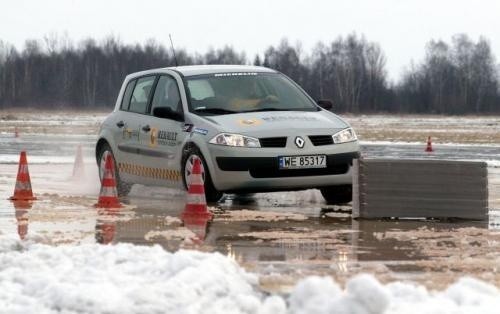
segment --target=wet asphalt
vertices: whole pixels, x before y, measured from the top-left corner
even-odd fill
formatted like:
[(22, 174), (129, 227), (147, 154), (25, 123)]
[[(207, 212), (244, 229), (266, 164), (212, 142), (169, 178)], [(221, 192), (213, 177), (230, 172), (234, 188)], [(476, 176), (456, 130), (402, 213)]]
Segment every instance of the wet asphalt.
[[(500, 251), (499, 242), (489, 243), (483, 241), (491, 233), (496, 234), (500, 228), (499, 201), (500, 172), (493, 163), (489, 168), (490, 178), (490, 220), (481, 222), (464, 221), (410, 220), (353, 220), (350, 215), (350, 206), (327, 206), (317, 190), (243, 195), (226, 195), (220, 203), (209, 205), (214, 215), (212, 219), (187, 218), (182, 214), (185, 206), (185, 193), (181, 191), (135, 186), (129, 196), (121, 199), (124, 208), (117, 210), (98, 210), (94, 206), (99, 188), (96, 168), (93, 162), (93, 140), (91, 136), (27, 136), (20, 140), (0, 137), (1, 156), (14, 155), (23, 148), (29, 152), (28, 157), (38, 161), (29, 166), (34, 190), (40, 200), (30, 203), (13, 203), (7, 199), (13, 192), (17, 165), (9, 160), (0, 164), (0, 232), (23, 239), (59, 245), (92, 242), (107, 244), (124, 242), (142, 245), (159, 245), (170, 251), (190, 249), (221, 253), (234, 259), (244, 266), (262, 275), (263, 285), (273, 289), (271, 281), (282, 287), (298, 276), (306, 274), (329, 274), (341, 279), (358, 272), (366, 271), (378, 274), (381, 278), (420, 278), (423, 282), (433, 273), (446, 274), (446, 259), (455, 258), (459, 255), (478, 259), (483, 268), (457, 270), (481, 276), (492, 272), (483, 263), (498, 262), (498, 255), (485, 260), (479, 255), (484, 251)], [(361, 149), (364, 158), (421, 158), (495, 161), (500, 155), (500, 147), (437, 145), (433, 154), (425, 153), (420, 145), (405, 145), (365, 144)], [(86, 170), (85, 178), (72, 178), (72, 162), (77, 144), (83, 144)], [(438, 251), (450, 246), (458, 247), (456, 241), (467, 237), (471, 238), (459, 253), (450, 249), (448, 254), (436, 256), (436, 250), (421, 246), (424, 238), (444, 238), (443, 243), (430, 244)], [(43, 162), (54, 155), (61, 159), (61, 163)], [(481, 230), (465, 236), (463, 230)], [(421, 261), (433, 261), (438, 265), (432, 267)], [(495, 274), (493, 281), (500, 280)], [(269, 280), (278, 276), (280, 280)]]

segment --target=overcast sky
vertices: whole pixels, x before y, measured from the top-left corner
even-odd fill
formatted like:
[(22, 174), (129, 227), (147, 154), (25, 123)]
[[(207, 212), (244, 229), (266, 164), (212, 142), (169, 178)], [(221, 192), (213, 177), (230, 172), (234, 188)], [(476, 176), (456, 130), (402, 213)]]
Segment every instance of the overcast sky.
[(458, 33), (467, 33), (476, 41), (481, 34), (489, 39), (496, 57), (500, 54), (500, 0), (347, 0), (343, 1), (329, 0), (253, 0), (249, 1), (223, 0), (196, 1), (191, 0), (44, 0), (3, 1), (0, 12), (0, 39), (22, 48), (27, 38), (40, 38), (49, 33), (66, 33), (75, 41), (89, 36), (100, 39), (110, 34), (118, 35), (125, 43), (145, 42), (149, 37), (168, 44), (168, 33), (172, 34), (176, 46), (192, 51), (204, 52), (210, 47), (216, 48), (228, 44), (240, 51), (244, 51), (251, 60), (256, 53), (262, 53), (270, 44), (277, 45), (282, 37), (287, 37), (293, 45), (297, 40), (302, 42), (304, 52), (309, 52), (318, 41), (328, 42), (338, 37), (354, 32), (365, 35), (367, 39), (379, 43), (387, 56), (387, 68), (392, 79), (398, 78), (402, 70), (413, 60), (417, 62), (423, 57), (425, 44), (431, 39), (444, 39), (449, 41), (452, 35)]

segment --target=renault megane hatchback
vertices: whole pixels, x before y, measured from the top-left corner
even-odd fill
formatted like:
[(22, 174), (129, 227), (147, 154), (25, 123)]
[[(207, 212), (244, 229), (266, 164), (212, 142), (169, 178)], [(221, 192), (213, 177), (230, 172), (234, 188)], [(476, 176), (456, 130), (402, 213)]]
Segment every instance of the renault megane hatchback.
[(359, 146), (355, 132), (346, 122), (328, 110), (332, 107), (329, 101), (315, 101), (302, 89), (285, 75), (267, 68), (250, 66), (215, 66), (185, 66), (150, 70), (129, 75), (125, 79), (119, 94), (114, 110), (102, 124), (96, 146), (96, 155), (101, 177), (103, 172), (105, 159), (110, 153), (115, 161), (119, 195), (126, 195), (134, 183), (169, 187), (186, 188), (195, 158), (201, 159), (207, 200), (213, 202), (219, 200), (223, 193), (241, 193), (319, 188), (328, 203), (346, 203), (352, 200), (352, 161), (359, 156)]

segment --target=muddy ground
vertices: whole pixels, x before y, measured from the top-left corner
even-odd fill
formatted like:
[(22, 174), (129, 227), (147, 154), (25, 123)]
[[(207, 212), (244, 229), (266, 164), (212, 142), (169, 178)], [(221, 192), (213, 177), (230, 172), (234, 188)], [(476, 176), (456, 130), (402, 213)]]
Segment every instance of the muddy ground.
[[(28, 113), (8, 112), (0, 114), (0, 234), (16, 234), (20, 238), (56, 245), (95, 242), (109, 244), (123, 242), (145, 245), (158, 244), (170, 251), (186, 248), (212, 252), (217, 251), (234, 259), (246, 268), (259, 274), (262, 288), (272, 291), (287, 291), (299, 278), (314, 274), (329, 275), (342, 282), (360, 272), (371, 272), (382, 281), (410, 280), (438, 289), (465, 275), (471, 275), (500, 286), (500, 196), (500, 170), (497, 166), (500, 153), (499, 120), (493, 117), (347, 116), (362, 140), (363, 155), (367, 157), (420, 158), (483, 160), (489, 162), (490, 200), (490, 218), (483, 222), (419, 220), (352, 220), (349, 206), (326, 206), (318, 190), (248, 195), (227, 195), (220, 203), (210, 205), (215, 217), (210, 221), (182, 221), (181, 216), (186, 195), (183, 191), (135, 186), (129, 196), (121, 200), (126, 206), (118, 211), (97, 210), (94, 206), (99, 189), (93, 149), (97, 129), (104, 113)], [(17, 167), (18, 151), (27, 149), (33, 188), (39, 199), (31, 203), (13, 203), (7, 200), (13, 191)], [(85, 177), (72, 178), (74, 155), (78, 144), (84, 145)], [(429, 135), (434, 137), (436, 151), (432, 156), (423, 152), (423, 143)], [(20, 135), (19, 139), (13, 136), (16, 126)]]

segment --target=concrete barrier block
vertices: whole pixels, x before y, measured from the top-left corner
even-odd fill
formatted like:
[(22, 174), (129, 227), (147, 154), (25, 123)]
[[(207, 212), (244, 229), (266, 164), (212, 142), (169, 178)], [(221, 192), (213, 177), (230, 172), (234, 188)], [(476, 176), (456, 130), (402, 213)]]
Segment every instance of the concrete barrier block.
[(353, 182), (353, 218), (382, 218), (386, 217), (417, 218), (458, 218), (478, 220), (488, 219), (488, 171), (486, 163), (482, 162), (451, 161), (435, 160), (402, 160), (380, 159), (362, 159), (354, 161)]

